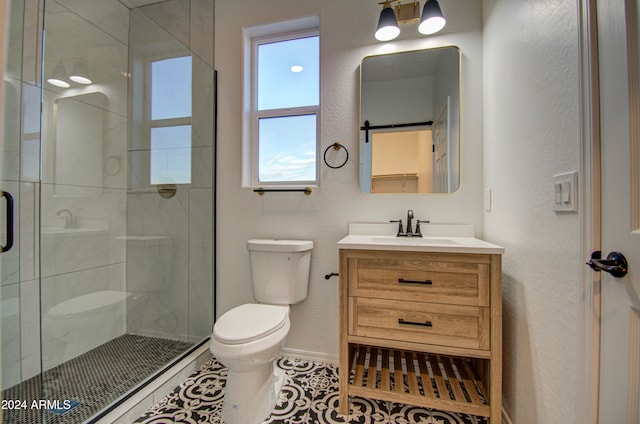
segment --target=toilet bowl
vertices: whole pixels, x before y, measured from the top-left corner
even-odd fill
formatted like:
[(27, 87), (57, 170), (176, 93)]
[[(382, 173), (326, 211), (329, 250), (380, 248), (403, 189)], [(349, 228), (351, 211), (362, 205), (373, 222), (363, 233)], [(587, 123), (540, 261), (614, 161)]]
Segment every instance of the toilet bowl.
[(311, 241), (287, 240), (249, 240), (248, 245), (250, 259), (254, 296), (259, 303), (249, 303), (238, 306), (223, 314), (215, 323), (209, 349), (219, 361), (228, 368), (222, 415), (223, 422), (230, 424), (250, 424), (257, 423), (267, 418), (275, 406), (286, 375), (275, 365), (275, 359), (283, 347), (290, 328), (289, 306), (306, 298), (309, 277)]
[(231, 310), (217, 321), (210, 348), (220, 362), (228, 368), (227, 382), (223, 410), (224, 423), (258, 423), (269, 415), (275, 406), (284, 381), (284, 373), (275, 366), (275, 360), (284, 345), (290, 326), (288, 306), (255, 304), (245, 304)]

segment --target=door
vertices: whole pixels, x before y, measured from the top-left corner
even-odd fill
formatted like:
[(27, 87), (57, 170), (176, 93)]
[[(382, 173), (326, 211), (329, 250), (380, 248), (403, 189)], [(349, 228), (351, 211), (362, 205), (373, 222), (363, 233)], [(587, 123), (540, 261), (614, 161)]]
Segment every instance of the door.
[(450, 98), (448, 95), (447, 103), (433, 125), (433, 170), (434, 174), (433, 181), (433, 193), (449, 193), (451, 189), (450, 181), (451, 177), (450, 154), (449, 156), (450, 146), (450, 118), (449, 114), (450, 106)]
[[(3, 51), (0, 68), (2, 72), (0, 104), (1, 119), (0, 132), (0, 342), (0, 382), (3, 390), (21, 383), (21, 350), (20, 299), (21, 265), (19, 242), (16, 231), (19, 225), (17, 212), (20, 205), (20, 150), (21, 146), (20, 137), (21, 84), (20, 79), (22, 58), (21, 51), (17, 46), (21, 46), (22, 29), (21, 8), (20, 2), (8, 2), (1, 1), (0, 8), (2, 34), (7, 34), (6, 38), (0, 40), (3, 45), (0, 51)], [(3, 416), (7, 416), (6, 409)]]
[(601, 143), (601, 219), (602, 253), (603, 257), (614, 251), (621, 252), (627, 259), (629, 272), (624, 276), (601, 272), (600, 363), (599, 422), (603, 424), (612, 423), (640, 424), (639, 404), (640, 400), (640, 124), (638, 64), (638, 0), (597, 0), (598, 22), (598, 44), (600, 83)]
[[(31, 378), (40, 373), (39, 284), (37, 229), (38, 224), (37, 205), (39, 189), (40, 149), (40, 88), (32, 83), (38, 79), (35, 51), (31, 61), (27, 55), (23, 58), (23, 47), (28, 48), (31, 39), (34, 47), (38, 31), (34, 20), (25, 20), (26, 13), (35, 13), (36, 8), (29, 7), (35, 3), (22, 0), (0, 1), (0, 15), (5, 14), (5, 38), (0, 39), (4, 49), (2, 72), (2, 98), (0, 102), (0, 110), (2, 122), (0, 136), (0, 346), (2, 398), (6, 400), (22, 400), (26, 402), (25, 393), (29, 393), (37, 399), (43, 399), (37, 380)], [(14, 422), (23, 423), (34, 422), (40, 411), (36, 409), (22, 409), (15, 403), (2, 405), (0, 421), (10, 423)], [(34, 22), (32, 27), (23, 22)]]

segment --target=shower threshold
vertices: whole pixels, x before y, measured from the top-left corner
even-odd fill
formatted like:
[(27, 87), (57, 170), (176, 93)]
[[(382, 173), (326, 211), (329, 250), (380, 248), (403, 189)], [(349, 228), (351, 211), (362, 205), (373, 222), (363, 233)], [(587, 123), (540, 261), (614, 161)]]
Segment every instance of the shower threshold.
[(3, 411), (3, 424), (39, 424), (43, 423), (68, 424), (83, 423), (105, 408), (192, 347), (194, 343), (135, 335), (125, 334), (22, 383), (3, 391), (3, 399), (15, 401), (16, 408)]

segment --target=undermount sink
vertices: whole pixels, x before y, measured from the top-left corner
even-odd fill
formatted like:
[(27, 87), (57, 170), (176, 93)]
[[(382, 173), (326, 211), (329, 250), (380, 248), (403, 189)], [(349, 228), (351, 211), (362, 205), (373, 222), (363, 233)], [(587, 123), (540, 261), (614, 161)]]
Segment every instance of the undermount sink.
[(456, 240), (444, 237), (407, 237), (385, 236), (369, 236), (371, 243), (392, 244), (411, 245), (415, 245), (419, 246), (424, 245), (454, 245), (459, 243)]
[(369, 250), (384, 250), (461, 253), (500, 254), (504, 253), (503, 247), (473, 237), (473, 225), (453, 225), (431, 224), (422, 226), (423, 237), (395, 237), (395, 226), (384, 223), (377, 224), (367, 223), (351, 223), (349, 227), (349, 234), (338, 242), (338, 247), (342, 249)]

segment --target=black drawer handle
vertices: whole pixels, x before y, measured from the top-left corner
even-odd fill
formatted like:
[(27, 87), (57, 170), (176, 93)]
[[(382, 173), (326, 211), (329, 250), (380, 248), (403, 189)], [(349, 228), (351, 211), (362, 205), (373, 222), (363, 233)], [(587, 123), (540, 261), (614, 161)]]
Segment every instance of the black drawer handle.
[(399, 318), (398, 320), (398, 324), (412, 325), (416, 326), (433, 327), (432, 322), (430, 321), (420, 322), (406, 321), (403, 319)]
[(432, 281), (430, 280), (407, 280), (403, 278), (398, 278), (398, 282), (402, 284), (413, 284), (428, 285), (432, 285)]

